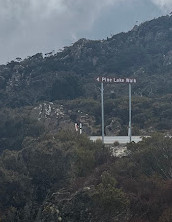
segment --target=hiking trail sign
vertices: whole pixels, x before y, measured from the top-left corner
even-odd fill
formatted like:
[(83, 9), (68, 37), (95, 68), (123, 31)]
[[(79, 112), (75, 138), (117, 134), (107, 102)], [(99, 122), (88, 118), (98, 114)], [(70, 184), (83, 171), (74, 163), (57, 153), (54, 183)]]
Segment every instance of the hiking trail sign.
[(136, 79), (134, 78), (121, 78), (107, 77), (98, 77), (95, 79), (99, 82), (108, 83), (136, 83)]
[(97, 81), (101, 83), (101, 107), (102, 113), (101, 111), (102, 115), (102, 141), (104, 144), (104, 100), (103, 91), (104, 93), (103, 83), (128, 83), (129, 85), (129, 120), (128, 135), (130, 139), (129, 138), (130, 143), (132, 141), (131, 124), (131, 85), (132, 83), (136, 83), (137, 82), (135, 78), (123, 78), (107, 77), (97, 77), (96, 80)]

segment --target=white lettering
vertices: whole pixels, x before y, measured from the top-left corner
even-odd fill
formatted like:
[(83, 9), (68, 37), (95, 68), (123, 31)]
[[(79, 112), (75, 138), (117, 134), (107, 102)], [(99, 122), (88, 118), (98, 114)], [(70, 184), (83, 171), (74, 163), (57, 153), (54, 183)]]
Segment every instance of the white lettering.
[(129, 83), (130, 81), (127, 77), (126, 79), (126, 83)]
[(100, 82), (111, 83), (135, 83), (138, 81), (134, 78), (118, 78), (104, 77), (97, 77), (96, 80)]

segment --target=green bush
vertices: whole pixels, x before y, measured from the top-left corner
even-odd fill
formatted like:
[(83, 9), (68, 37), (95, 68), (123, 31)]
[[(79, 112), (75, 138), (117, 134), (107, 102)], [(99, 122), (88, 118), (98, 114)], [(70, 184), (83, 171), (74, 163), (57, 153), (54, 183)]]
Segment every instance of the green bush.
[(127, 196), (121, 189), (117, 188), (117, 181), (109, 173), (105, 171), (102, 175), (101, 178), (101, 182), (98, 186), (97, 184), (96, 191), (94, 197), (97, 204), (101, 207), (108, 211), (113, 211), (117, 213), (117, 214), (122, 212), (126, 209), (129, 204), (129, 200), (128, 200)]

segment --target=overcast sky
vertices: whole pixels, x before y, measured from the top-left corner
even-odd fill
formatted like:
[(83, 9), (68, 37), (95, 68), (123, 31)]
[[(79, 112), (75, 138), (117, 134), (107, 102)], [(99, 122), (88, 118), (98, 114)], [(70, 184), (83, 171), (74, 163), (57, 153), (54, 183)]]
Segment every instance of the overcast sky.
[(168, 14), (172, 11), (172, 0), (0, 0), (0, 65), (18, 57), (24, 58), (40, 52), (46, 53), (53, 50), (57, 51), (63, 47), (70, 45), (81, 38), (94, 39), (104, 39), (118, 33), (123, 31), (125, 32), (133, 28), (136, 23), (139, 24), (145, 21), (153, 19), (153, 18)]

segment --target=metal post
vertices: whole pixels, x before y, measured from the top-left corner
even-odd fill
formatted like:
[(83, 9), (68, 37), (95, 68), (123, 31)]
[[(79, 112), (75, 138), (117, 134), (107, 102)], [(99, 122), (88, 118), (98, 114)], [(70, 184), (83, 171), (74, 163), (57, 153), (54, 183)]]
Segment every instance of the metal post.
[(102, 116), (102, 142), (104, 145), (104, 104), (103, 91), (104, 91), (103, 86), (103, 82), (101, 82), (101, 102)]
[(79, 126), (80, 130), (80, 134), (82, 134), (82, 123), (80, 123)]
[(131, 139), (132, 135), (131, 124), (131, 83), (129, 83), (129, 128), (128, 135), (129, 133), (128, 137), (129, 135), (129, 140), (131, 143), (132, 137)]

